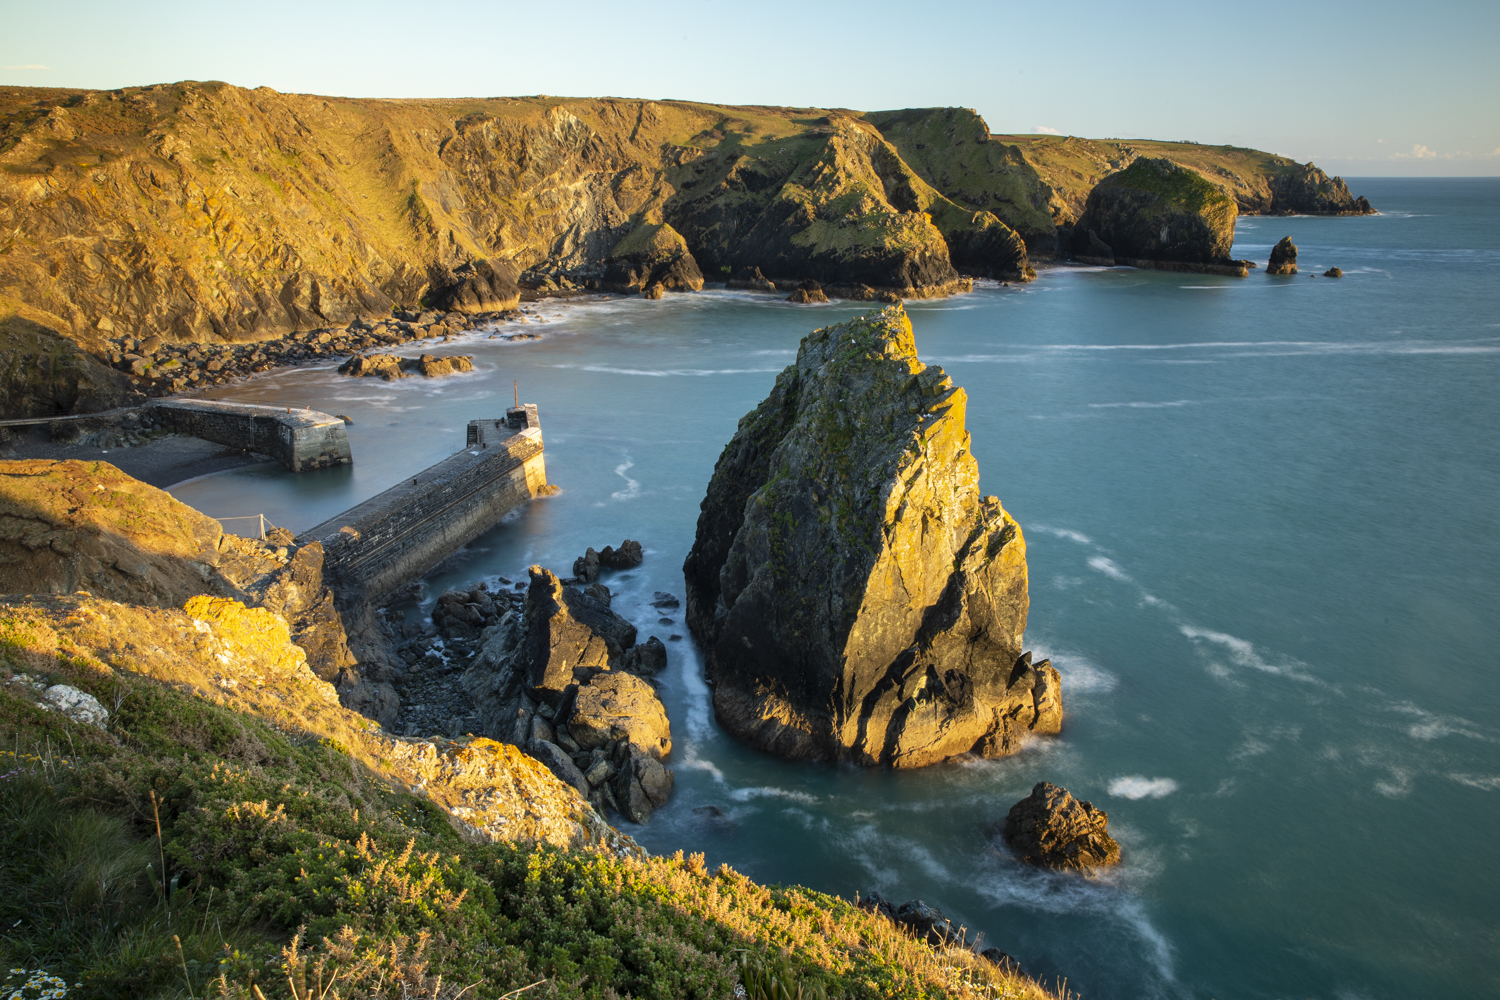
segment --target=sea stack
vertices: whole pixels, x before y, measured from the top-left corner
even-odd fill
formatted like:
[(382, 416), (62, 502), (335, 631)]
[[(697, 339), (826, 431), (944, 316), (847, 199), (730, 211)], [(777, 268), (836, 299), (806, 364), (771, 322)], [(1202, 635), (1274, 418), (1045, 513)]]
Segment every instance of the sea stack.
[(1238, 210), (1235, 199), (1194, 171), (1162, 158), (1139, 158), (1126, 168), (1101, 180), (1090, 193), (1083, 212), (1073, 230), (1071, 250), (1075, 258), (1087, 263), (1244, 275), (1249, 271), (1244, 263), (1230, 259)]
[(705, 647), (717, 717), (740, 740), (783, 757), (914, 768), (969, 753), (995, 757), (1016, 751), (1025, 733), (1058, 733), (1062, 716), (1059, 678), (1048, 661), (1034, 665), (1021, 653), (1028, 602), (1024, 536), (996, 497), (982, 497), (965, 422), (966, 395), (940, 368), (919, 362), (907, 313), (898, 305), (809, 334), (765, 401), (744, 418), (716, 464), (685, 568), (688, 623)]
[(1034, 786), (1032, 793), (1011, 807), (1004, 824), (1003, 837), (1026, 863), (1044, 867), (1087, 871), (1095, 867), (1116, 864), (1121, 860), (1120, 846), (1107, 831), (1108, 815), (1090, 802), (1077, 800), (1065, 789), (1047, 782), (1040, 782)]
[(1272, 249), (1266, 272), (1269, 275), (1294, 275), (1298, 273), (1297, 261), (1298, 249), (1289, 237), (1283, 237)]

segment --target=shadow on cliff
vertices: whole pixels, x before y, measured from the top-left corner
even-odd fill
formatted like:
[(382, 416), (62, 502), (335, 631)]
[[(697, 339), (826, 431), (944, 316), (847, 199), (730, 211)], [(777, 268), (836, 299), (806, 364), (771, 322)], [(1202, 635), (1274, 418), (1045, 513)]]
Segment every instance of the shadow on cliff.
[(54, 326), (46, 324), (47, 315), (0, 296), (0, 414), (9, 419), (88, 413), (129, 404), (143, 398), (124, 374), (111, 369), (83, 351)]

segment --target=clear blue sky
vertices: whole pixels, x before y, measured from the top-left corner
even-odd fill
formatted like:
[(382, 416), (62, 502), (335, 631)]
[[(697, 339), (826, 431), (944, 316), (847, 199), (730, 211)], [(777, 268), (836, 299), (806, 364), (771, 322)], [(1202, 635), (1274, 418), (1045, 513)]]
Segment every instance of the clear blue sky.
[(1266, 148), (1347, 175), (1500, 175), (1500, 0), (1412, 2), (1097, 3), (865, 2), (575, 2), (327, 3), (286, 0), (230, 4), (205, 0), (76, 1), (0, 0), (0, 84), (105, 88), (193, 79), (331, 95), (405, 97), (543, 94), (691, 99), (712, 102), (877, 109), (949, 105), (977, 108), (996, 132), (1054, 131), (1092, 137), (1185, 139)]

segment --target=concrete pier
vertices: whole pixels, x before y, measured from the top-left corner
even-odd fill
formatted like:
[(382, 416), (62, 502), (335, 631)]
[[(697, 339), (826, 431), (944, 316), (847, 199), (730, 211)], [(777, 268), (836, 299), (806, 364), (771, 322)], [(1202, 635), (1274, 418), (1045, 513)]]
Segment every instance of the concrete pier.
[(155, 403), (155, 410), (185, 433), (216, 443), (269, 455), (294, 472), (352, 463), (352, 456), (344, 422), (341, 418), (317, 411), (201, 400), (164, 400)]
[(341, 588), (360, 587), (371, 602), (378, 602), (406, 581), (420, 576), (546, 488), (541, 428), (535, 404), (508, 410), (505, 418), (470, 421), (464, 450), (361, 504), (301, 534), (299, 542), (321, 541), (325, 551), (325, 571), (335, 574)]

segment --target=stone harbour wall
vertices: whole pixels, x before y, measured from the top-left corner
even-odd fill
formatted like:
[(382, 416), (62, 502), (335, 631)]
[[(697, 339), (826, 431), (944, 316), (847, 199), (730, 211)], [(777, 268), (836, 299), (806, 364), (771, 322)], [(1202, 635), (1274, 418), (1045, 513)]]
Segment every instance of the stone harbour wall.
[(268, 455), (294, 472), (299, 472), (351, 463), (352, 456), (344, 422), (341, 418), (317, 411), (201, 400), (166, 400), (156, 403), (155, 410), (182, 431), (211, 442)]
[(405, 582), (423, 574), (546, 488), (543, 443), (535, 405), (509, 410), (505, 419), (471, 421), (465, 449), (414, 477), (305, 532), (300, 542), (322, 541), (325, 551), (325, 571), (333, 575), (341, 589), (359, 587), (370, 602), (377, 602)]

